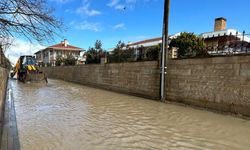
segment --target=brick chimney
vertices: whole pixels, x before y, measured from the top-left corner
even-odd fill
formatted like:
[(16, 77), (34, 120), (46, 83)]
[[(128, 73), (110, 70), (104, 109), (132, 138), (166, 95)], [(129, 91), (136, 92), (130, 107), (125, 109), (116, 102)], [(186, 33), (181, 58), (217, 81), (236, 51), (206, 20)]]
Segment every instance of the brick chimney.
[(66, 48), (69, 43), (66, 38), (65, 40), (64, 38), (64, 45)]
[(61, 41), (61, 44), (65, 47), (67, 47), (69, 43), (66, 38), (65, 40), (64, 38), (64, 41)]
[(221, 17), (219, 18), (217, 18), (215, 19), (214, 30), (215, 31), (225, 30), (226, 28), (226, 24), (227, 20), (225, 18)]

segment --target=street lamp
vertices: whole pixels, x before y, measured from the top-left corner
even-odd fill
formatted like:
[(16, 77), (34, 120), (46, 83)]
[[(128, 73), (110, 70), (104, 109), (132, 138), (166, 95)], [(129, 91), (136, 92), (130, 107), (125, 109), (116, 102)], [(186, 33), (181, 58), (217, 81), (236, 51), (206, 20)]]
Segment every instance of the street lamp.
[(165, 74), (167, 74), (166, 69), (167, 69), (166, 64), (168, 56), (168, 49), (167, 51), (168, 45), (168, 23), (169, 25), (168, 19), (169, 21), (170, 0), (165, 0), (164, 3), (163, 27), (162, 38), (161, 56), (160, 67), (160, 97), (161, 101), (165, 101), (165, 95), (166, 97), (165, 88)]

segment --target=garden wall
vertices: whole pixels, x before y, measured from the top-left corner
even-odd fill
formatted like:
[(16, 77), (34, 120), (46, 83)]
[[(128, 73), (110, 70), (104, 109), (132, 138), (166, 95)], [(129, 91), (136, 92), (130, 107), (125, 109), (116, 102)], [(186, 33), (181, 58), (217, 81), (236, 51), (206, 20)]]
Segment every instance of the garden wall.
[[(220, 111), (244, 114), (242, 115), (250, 116), (250, 56), (235, 56), (231, 57), (219, 57), (195, 59), (169, 60), (168, 64), (166, 92), (166, 101), (172, 101), (179, 102)], [(159, 65), (157, 61), (150, 61), (146, 62), (119, 63), (98, 65), (86, 65), (66, 67), (66, 66), (42, 68), (42, 70), (46, 72), (49, 77), (66, 80), (107, 89), (149, 98), (158, 99), (159, 97)]]
[(7, 86), (8, 74), (8, 70), (4, 68), (0, 67), (0, 116), (4, 115), (3, 114), (3, 110), (5, 98), (6, 90)]
[(111, 90), (121, 92), (154, 99), (158, 99), (159, 95), (159, 78), (158, 61), (148, 61), (146, 62), (120, 63), (106, 64), (94, 64), (88, 65), (70, 66), (48, 67), (40, 68), (51, 78), (62, 79), (68, 81), (84, 84)]
[(221, 111), (236, 113), (239, 113), (245, 115), (250, 116), (250, 56), (233, 56), (231, 57), (220, 57), (197, 59), (193, 59), (173, 60), (169, 61), (168, 67), (167, 94), (167, 100), (172, 101), (176, 101), (198, 106), (215, 109)]

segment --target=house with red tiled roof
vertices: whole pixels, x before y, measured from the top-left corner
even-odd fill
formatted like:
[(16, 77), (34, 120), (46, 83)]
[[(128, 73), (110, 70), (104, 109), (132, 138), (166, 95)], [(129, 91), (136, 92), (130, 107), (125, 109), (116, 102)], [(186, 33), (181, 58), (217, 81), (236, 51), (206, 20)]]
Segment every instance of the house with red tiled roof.
[[(130, 48), (134, 49), (134, 54), (135, 58), (133, 59), (136, 59), (140, 56), (138, 55), (142, 55), (139, 53), (145, 53), (143, 52), (145, 49), (145, 48), (159, 46), (161, 43), (162, 45), (162, 37), (156, 37), (158, 38), (153, 38), (140, 41), (134, 42), (129, 42), (124, 49)], [(180, 35), (180, 32), (169, 36), (169, 39), (171, 39), (175, 38)], [(143, 49), (140, 48), (144, 47), (143, 48)], [(142, 51), (139, 50), (144, 50)]]
[(155, 46), (162, 43), (162, 38), (160, 37), (156, 38), (154, 38), (140, 41), (131, 43), (131, 42), (127, 44), (128, 47), (133, 48), (137, 48), (142, 46), (145, 47)]
[(134, 49), (134, 55), (133, 53), (134, 57), (133, 55), (134, 58), (132, 59), (136, 60), (141, 58), (139, 57), (142, 56), (145, 52), (145, 48), (152, 47), (159, 45), (162, 43), (162, 38), (160, 37), (156, 37), (158, 38), (153, 38), (140, 41), (133, 42), (129, 42), (124, 49), (130, 48)]
[[(149, 47), (156, 46), (162, 43), (162, 37), (156, 37), (158, 38), (153, 38), (140, 41), (134, 42), (129, 42), (127, 45), (127, 47), (131, 48), (135, 48), (136, 50), (136, 48), (145, 47)], [(175, 38), (180, 35), (180, 32), (169, 36), (169, 39), (171, 39)]]
[(42, 64), (55, 66), (56, 59), (59, 55), (60, 56), (64, 58), (65, 58), (69, 55), (71, 55), (75, 57), (77, 59), (79, 58), (80, 54), (83, 50), (84, 49), (75, 46), (69, 45), (69, 43), (65, 38), (61, 43), (54, 45), (50, 46), (35, 53), (38, 64)]

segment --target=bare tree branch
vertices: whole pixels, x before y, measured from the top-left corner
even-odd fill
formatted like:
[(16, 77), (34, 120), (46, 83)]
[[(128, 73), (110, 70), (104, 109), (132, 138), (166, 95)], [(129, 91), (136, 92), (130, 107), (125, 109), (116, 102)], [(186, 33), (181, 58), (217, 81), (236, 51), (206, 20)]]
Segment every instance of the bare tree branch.
[(53, 9), (52, 9), (46, 5), (46, 0), (1, 0), (0, 3), (0, 39), (4, 38), (12, 36), (12, 37), (19, 36), (24, 37), (31, 41), (35, 40), (41, 43), (45, 41), (53, 40), (54, 35), (58, 35), (58, 32), (62, 30), (62, 22), (57, 19), (53, 15)]

